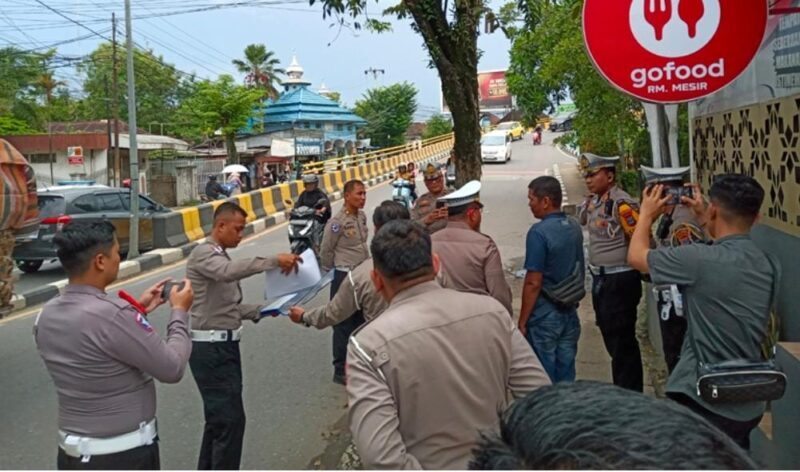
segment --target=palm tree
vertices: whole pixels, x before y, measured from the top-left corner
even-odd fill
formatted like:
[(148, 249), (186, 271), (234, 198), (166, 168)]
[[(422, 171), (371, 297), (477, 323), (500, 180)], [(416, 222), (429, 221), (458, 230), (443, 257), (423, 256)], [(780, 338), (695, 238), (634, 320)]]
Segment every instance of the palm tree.
[(53, 99), (53, 95), (56, 89), (61, 86), (65, 85), (67, 84), (63, 81), (56, 80), (51, 72), (45, 72), (35, 82), (36, 87), (41, 91), (45, 98), (45, 105), (49, 106)]
[(278, 68), (279, 60), (274, 57), (273, 51), (268, 51), (265, 45), (261, 44), (249, 44), (244, 51), (245, 60), (240, 60), (236, 59), (231, 62), (237, 67), (239, 72), (245, 74), (245, 84), (250, 87), (264, 89), (264, 97), (278, 99), (279, 93), (274, 83), (279, 81), (277, 75), (285, 73), (284, 69)]

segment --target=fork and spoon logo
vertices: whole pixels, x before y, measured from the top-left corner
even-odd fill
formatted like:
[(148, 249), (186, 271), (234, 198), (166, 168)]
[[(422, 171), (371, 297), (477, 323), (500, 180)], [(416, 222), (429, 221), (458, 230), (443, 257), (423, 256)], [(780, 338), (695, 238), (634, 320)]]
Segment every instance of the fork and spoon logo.
[(636, 40), (643, 48), (656, 55), (669, 58), (676, 58), (688, 56), (700, 50), (714, 38), (720, 25), (721, 15), (720, 0), (633, 0), (630, 7), (629, 20), (631, 30)]

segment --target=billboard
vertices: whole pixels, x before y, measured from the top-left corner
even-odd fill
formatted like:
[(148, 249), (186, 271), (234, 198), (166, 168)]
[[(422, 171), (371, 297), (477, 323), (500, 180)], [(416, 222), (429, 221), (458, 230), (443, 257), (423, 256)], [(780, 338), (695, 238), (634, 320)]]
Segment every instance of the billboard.
[[(492, 71), (478, 72), (479, 100), (480, 111), (501, 110), (510, 110), (513, 106), (513, 100), (507, 86), (505, 70), (496, 70)], [(441, 104), (442, 113), (451, 113), (443, 96), (442, 95)]]

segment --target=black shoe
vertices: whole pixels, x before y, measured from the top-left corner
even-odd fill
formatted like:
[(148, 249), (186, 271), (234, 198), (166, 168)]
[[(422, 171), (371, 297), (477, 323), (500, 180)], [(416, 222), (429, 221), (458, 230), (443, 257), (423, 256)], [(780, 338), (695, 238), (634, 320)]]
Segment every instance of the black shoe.
[(342, 385), (346, 385), (346, 379), (344, 374), (335, 373), (333, 376), (333, 382)]

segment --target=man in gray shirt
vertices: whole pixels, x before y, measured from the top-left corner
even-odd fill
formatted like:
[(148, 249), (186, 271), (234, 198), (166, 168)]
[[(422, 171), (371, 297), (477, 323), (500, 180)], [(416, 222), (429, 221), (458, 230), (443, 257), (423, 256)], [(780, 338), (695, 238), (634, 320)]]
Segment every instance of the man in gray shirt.
[(57, 465), (60, 470), (91, 469), (159, 469), (159, 455), (155, 420), (156, 400), (153, 378), (166, 383), (177, 383), (182, 377), (192, 349), (188, 329), (188, 311), (192, 304), (193, 294), (190, 282), (179, 290), (173, 288), (169, 297), (172, 309), (166, 342), (157, 334), (147, 320), (147, 314), (163, 303), (162, 292), (166, 280), (150, 288), (138, 301), (122, 291), (119, 296), (106, 293), (106, 287), (116, 280), (120, 262), (119, 245), (110, 222), (69, 223), (54, 238), (59, 259), (70, 279), (64, 293), (46, 304), (35, 323), (34, 336), (38, 350), (56, 386), (59, 406), (59, 447)]
[(771, 306), (773, 279), (779, 276), (764, 253), (750, 239), (749, 233), (759, 214), (764, 195), (764, 189), (751, 177), (740, 175), (723, 175), (716, 178), (709, 191), (710, 203), (706, 208), (697, 186), (692, 199), (681, 197), (684, 203), (691, 206), (698, 220), (714, 241), (712, 245), (697, 244), (650, 250), (650, 228), (671, 197), (663, 195), (664, 186), (658, 185), (645, 191), (639, 221), (630, 245), (628, 263), (639, 271), (650, 274), (654, 284), (675, 284), (682, 288), (688, 323), (687, 340), (683, 345), (680, 360), (669, 378), (667, 389), (668, 395), (708, 419), (744, 448), (749, 449), (749, 433), (759, 424), (765, 408), (764, 402), (723, 403), (709, 404), (697, 394), (697, 362), (716, 363), (737, 359), (759, 360)]

